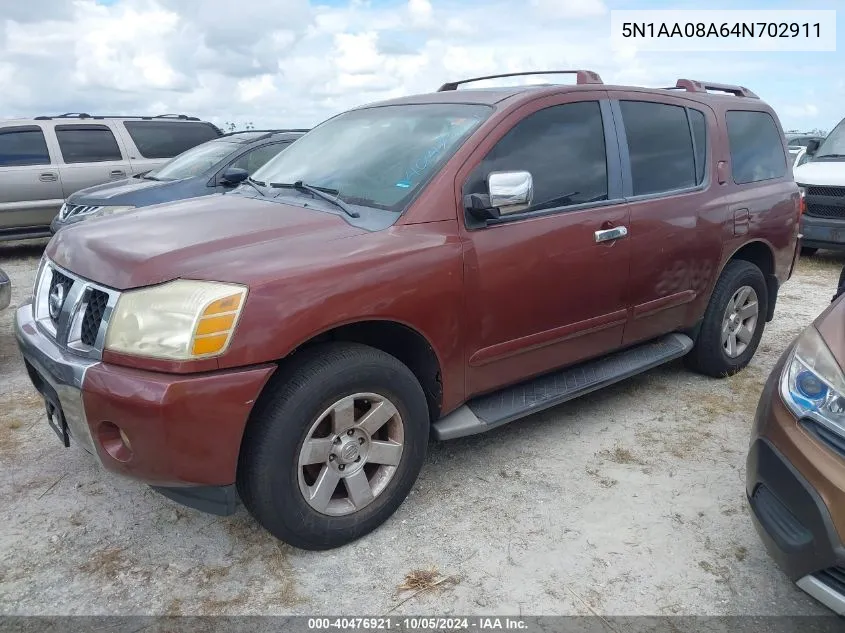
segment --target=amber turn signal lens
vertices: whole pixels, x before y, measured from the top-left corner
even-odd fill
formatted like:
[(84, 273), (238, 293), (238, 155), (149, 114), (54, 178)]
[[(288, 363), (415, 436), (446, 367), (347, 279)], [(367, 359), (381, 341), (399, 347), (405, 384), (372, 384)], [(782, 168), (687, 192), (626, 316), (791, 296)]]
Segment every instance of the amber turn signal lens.
[(208, 316), (237, 311), (239, 309), (243, 296), (242, 294), (236, 294), (219, 299), (211, 303), (203, 312), (203, 316)]
[(217, 353), (224, 349), (228, 339), (228, 333), (227, 333), (198, 338), (195, 338), (192, 349), (193, 356), (202, 356)]
[(222, 333), (228, 332), (233, 326), (236, 314), (232, 313), (226, 315), (202, 318), (199, 322), (196, 331), (196, 335), (199, 336)]

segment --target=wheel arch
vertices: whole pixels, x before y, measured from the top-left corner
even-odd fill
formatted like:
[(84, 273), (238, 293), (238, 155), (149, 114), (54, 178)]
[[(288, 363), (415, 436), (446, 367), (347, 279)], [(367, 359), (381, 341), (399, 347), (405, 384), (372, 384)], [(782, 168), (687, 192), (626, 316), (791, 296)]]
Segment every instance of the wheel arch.
[(370, 346), (393, 356), (408, 367), (420, 383), (425, 394), (429, 410), (430, 422), (439, 419), (442, 406), (443, 387), (442, 364), (436, 350), (427, 337), (411, 326), (395, 320), (385, 319), (370, 319), (333, 326), (318, 333), (301, 343), (284, 358), (277, 361), (282, 365), (298, 351), (318, 344), (330, 342), (354, 342)]
[(779, 282), (775, 272), (775, 259), (774, 250), (771, 245), (762, 240), (756, 240), (745, 243), (734, 251), (730, 257), (726, 259), (718, 275), (714, 280), (713, 287), (729, 262), (737, 260), (746, 261), (753, 264), (759, 268), (763, 274), (768, 292), (766, 322), (770, 322), (774, 315), (779, 287)]

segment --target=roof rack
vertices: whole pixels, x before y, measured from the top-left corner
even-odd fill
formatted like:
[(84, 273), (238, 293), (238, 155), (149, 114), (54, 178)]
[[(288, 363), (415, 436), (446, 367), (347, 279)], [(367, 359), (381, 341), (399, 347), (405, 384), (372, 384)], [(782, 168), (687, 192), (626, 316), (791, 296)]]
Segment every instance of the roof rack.
[(239, 130), (222, 134), (221, 138), (244, 134), (255, 133), (262, 134), (262, 136), (252, 140), (252, 142), (266, 139), (276, 134), (287, 133), (306, 133), (310, 131), (309, 129), (267, 129), (259, 130), (252, 129), (248, 130)]
[(448, 82), (442, 85), (437, 92), (446, 91), (457, 90), (458, 86), (462, 84), (490, 79), (503, 78), (521, 76), (557, 74), (576, 74), (576, 84), (580, 85), (589, 84), (604, 84), (598, 74), (589, 70), (554, 70), (550, 71), (520, 72), (499, 74), (472, 78), (462, 80), (454, 82)]
[(666, 89), (681, 89), (690, 92), (701, 92), (705, 93), (709, 91), (725, 92), (736, 96), (756, 99), (760, 98), (756, 94), (743, 86), (699, 81), (681, 78), (677, 80), (676, 85)]
[(43, 115), (33, 118), (37, 120), (68, 119), (72, 118), (81, 119), (127, 119), (132, 118), (136, 119), (149, 120), (164, 118), (175, 119), (189, 121), (200, 121), (199, 118), (181, 114), (166, 114), (150, 116), (138, 115), (91, 115), (87, 113), (65, 113), (65, 114), (49, 116)]

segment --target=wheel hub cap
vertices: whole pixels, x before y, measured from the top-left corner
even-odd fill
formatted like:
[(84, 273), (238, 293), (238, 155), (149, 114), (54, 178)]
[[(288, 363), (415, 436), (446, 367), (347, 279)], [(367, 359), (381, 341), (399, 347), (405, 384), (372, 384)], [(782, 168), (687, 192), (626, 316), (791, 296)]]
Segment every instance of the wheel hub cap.
[(722, 328), (722, 342), (723, 350), (728, 357), (735, 358), (744, 353), (753, 339), (757, 326), (759, 314), (758, 296), (751, 286), (742, 286), (733, 294), (726, 307)]
[(404, 434), (403, 421), (395, 405), (386, 398), (373, 393), (361, 393), (341, 398), (316, 418), (306, 436), (300, 451), (298, 466), (299, 488), (308, 504), (319, 513), (337, 516), (354, 513), (372, 503), (384, 490), (395, 473), (403, 452)]

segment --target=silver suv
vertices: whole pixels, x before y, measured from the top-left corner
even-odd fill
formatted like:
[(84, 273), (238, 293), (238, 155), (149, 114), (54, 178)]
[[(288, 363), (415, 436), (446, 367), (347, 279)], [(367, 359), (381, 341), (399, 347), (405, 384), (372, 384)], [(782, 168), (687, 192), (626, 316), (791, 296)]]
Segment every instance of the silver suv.
[(221, 131), (212, 124), (184, 115), (163, 115), (147, 117), (123, 117), (93, 116), (82, 113), (71, 113), (63, 115), (0, 121), (0, 241), (50, 236), (49, 226), (65, 199), (77, 190), (114, 180), (119, 180), (155, 169), (183, 151), (222, 135)]

